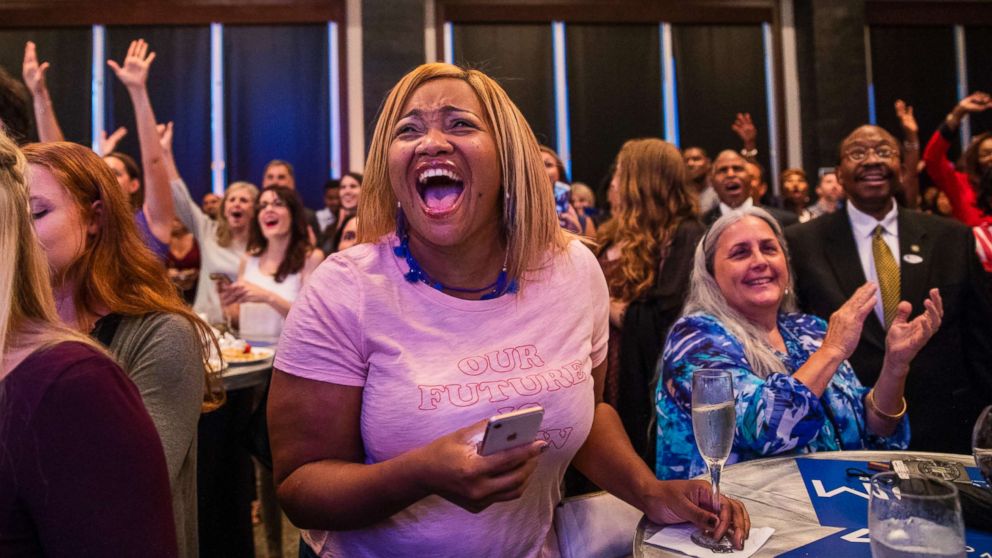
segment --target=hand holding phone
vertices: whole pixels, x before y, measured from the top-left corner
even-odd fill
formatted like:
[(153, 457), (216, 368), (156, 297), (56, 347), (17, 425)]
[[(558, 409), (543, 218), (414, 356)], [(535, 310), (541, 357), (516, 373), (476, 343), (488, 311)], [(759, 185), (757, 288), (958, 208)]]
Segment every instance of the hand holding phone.
[(529, 444), (534, 441), (543, 419), (544, 409), (539, 406), (535, 406), (491, 417), (488, 421), (484, 437), (479, 447), (478, 453), (483, 456), (487, 456), (519, 446)]
[(216, 272), (209, 274), (210, 279), (216, 282), (218, 287), (219, 288), (229, 286), (232, 282), (232, 280), (227, 274)]

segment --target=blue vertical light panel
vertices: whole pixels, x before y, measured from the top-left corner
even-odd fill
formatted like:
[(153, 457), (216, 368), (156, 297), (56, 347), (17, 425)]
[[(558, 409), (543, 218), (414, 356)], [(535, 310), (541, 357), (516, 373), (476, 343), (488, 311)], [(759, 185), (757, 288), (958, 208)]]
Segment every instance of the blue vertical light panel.
[(678, 112), (678, 100), (676, 82), (675, 61), (672, 43), (671, 23), (661, 23), (660, 30), (662, 77), (663, 117), (663, 125), (666, 141), (672, 143), (676, 148), (680, 148), (680, 134)]
[(95, 152), (100, 153), (100, 141), (101, 135), (105, 128), (105, 116), (104, 112), (105, 100), (104, 88), (105, 82), (106, 56), (105, 51), (106, 40), (105, 27), (101, 25), (94, 25), (92, 29), (92, 70), (91, 93), (91, 112), (92, 148)]
[(772, 29), (770, 23), (763, 23), (762, 28), (765, 74), (765, 83), (766, 103), (768, 118), (769, 150), (770, 173), (772, 181), (772, 188), (775, 195), (780, 195), (779, 173), (780, 165), (780, 156), (778, 126), (778, 118), (776, 109), (774, 84), (776, 83), (775, 66), (773, 62), (773, 46)]
[[(969, 94), (968, 85), (967, 63), (965, 31), (963, 25), (955, 25), (953, 29), (955, 46), (955, 54), (957, 81), (957, 95), (958, 99), (962, 99)], [(967, 146), (970, 144), (971, 132), (971, 118), (966, 118), (961, 121), (959, 130), (961, 146)]]
[(552, 23), (552, 36), (554, 80), (557, 151), (559, 156), (565, 167), (567, 176), (572, 176), (572, 159), (571, 154), (568, 103), (568, 92), (566, 66), (565, 27), (564, 22), (557, 21)]
[(864, 26), (864, 41), (866, 61), (867, 90), (868, 100), (869, 123), (872, 125), (877, 125), (877, 119), (876, 102), (873, 71), (871, 52), (871, 43), (869, 26)]
[(222, 196), (226, 186), (224, 99), (223, 46), (223, 25), (219, 23), (212, 23), (211, 28), (211, 40), (210, 47), (211, 65), (211, 153), (212, 189), (215, 194)]
[(330, 21), (327, 32), (328, 37), (329, 105), (329, 121), (330, 139), (329, 143), (330, 153), (330, 177), (337, 179), (342, 175), (342, 167), (340, 93), (339, 57), (338, 40), (338, 26), (336, 22)]

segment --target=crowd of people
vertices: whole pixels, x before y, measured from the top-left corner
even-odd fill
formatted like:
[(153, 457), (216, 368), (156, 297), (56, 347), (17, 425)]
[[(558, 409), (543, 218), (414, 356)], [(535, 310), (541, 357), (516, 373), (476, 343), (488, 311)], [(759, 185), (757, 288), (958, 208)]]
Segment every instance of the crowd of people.
[[(797, 167), (780, 171), (781, 197), (769, 188), (757, 156), (757, 130), (748, 113), (737, 114), (731, 126), (742, 142), (710, 156), (701, 146), (679, 148), (658, 138), (634, 138), (621, 145), (600, 195), (584, 183), (572, 182), (555, 150), (539, 145), (526, 120), (499, 84), (479, 71), (428, 63), (409, 72), (389, 92), (377, 121), (363, 175), (352, 171), (323, 185), (324, 208), (303, 205), (291, 162), (274, 158), (266, 166), (259, 185), (238, 180), (195, 201), (173, 158), (173, 124), (157, 120), (147, 89), (155, 52), (136, 39), (121, 62), (107, 62), (130, 96), (140, 147), (138, 159), (115, 150), (126, 129), (103, 136), (99, 152), (63, 140), (34, 43), (26, 44), (21, 85), (0, 79), (0, 256), (9, 263), (0, 272), (0, 552), (13, 556), (242, 556), (251, 554), (251, 516), (239, 493), (257, 491), (271, 556), (282, 556), (282, 513), (303, 530), (299, 556), (467, 555), (556, 556), (555, 507), (575, 487), (563, 481), (569, 468), (663, 524), (691, 522), (741, 549), (751, 526), (746, 506), (693, 478), (706, 471), (691, 428), (692, 376), (696, 370), (726, 370), (734, 382), (736, 423), (729, 463), (777, 455), (868, 448), (970, 453), (970, 428), (992, 396), (992, 132), (981, 133), (966, 146), (958, 166), (946, 156), (964, 116), (992, 108), (992, 97), (976, 91), (955, 106), (922, 152), (912, 106), (896, 103), (902, 141), (878, 126), (863, 125), (839, 140), (837, 165), (812, 175)], [(227, 329), (249, 342), (276, 348), (271, 384), (248, 398), (267, 409), (270, 460), (245, 473), (205, 467), (224, 428), (209, 421), (246, 394), (223, 393), (216, 332)], [(476, 451), (489, 416), (537, 406), (545, 410), (538, 439), (488, 456)], [(31, 111), (40, 142), (24, 143)]]

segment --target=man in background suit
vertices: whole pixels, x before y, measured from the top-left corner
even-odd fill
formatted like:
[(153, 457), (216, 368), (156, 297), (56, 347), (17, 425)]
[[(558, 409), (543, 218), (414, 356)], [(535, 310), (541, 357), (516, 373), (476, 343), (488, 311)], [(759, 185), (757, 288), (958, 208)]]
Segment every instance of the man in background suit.
[[(913, 360), (907, 378), (906, 394), (911, 432), (910, 449), (970, 454), (970, 431), (982, 407), (992, 402), (992, 311), (988, 288), (976, 257), (973, 236), (967, 228), (955, 222), (900, 208), (894, 202), (893, 193), (900, 187), (902, 170), (898, 142), (891, 134), (876, 126), (862, 126), (850, 134), (841, 144), (837, 177), (850, 200), (845, 208), (785, 231), (802, 309), (828, 319), (866, 280), (881, 284), (876, 309), (866, 319), (859, 345), (849, 360), (863, 385), (873, 386), (883, 365), (888, 301), (906, 300), (914, 306), (910, 320), (923, 310), (923, 302), (931, 288), (939, 288), (945, 312), (940, 329)], [(881, 285), (898, 291), (898, 298), (884, 296)]]
[(749, 207), (753, 205), (766, 210), (784, 227), (797, 222), (797, 217), (794, 213), (775, 208), (754, 203), (752, 199), (753, 178), (747, 167), (748, 161), (740, 154), (731, 150), (725, 150), (720, 153), (711, 165), (711, 183), (716, 192), (719, 199), (719, 204), (710, 210), (703, 213), (702, 222), (708, 226), (715, 222), (722, 215), (740, 207)]

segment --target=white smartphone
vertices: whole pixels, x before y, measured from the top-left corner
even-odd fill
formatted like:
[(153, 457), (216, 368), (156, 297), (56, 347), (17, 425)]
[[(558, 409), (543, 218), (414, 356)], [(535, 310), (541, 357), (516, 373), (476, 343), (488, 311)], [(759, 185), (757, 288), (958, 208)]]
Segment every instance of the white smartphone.
[(539, 406), (535, 406), (491, 417), (488, 421), (484, 437), (479, 447), (478, 454), (486, 456), (533, 442), (541, 425), (543, 419), (544, 409)]

